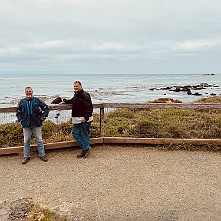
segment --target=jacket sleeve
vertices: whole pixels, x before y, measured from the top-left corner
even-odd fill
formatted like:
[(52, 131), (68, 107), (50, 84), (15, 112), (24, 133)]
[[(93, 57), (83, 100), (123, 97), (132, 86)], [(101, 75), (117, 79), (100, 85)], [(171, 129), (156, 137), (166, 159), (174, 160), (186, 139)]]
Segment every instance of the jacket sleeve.
[(72, 104), (73, 102), (73, 98), (69, 99), (65, 99), (64, 97), (63, 102), (66, 104)]
[(86, 115), (85, 113), (84, 117), (88, 122), (89, 118), (90, 117), (92, 116), (93, 108), (93, 107), (90, 95), (88, 92), (85, 97), (85, 101)]
[(39, 105), (41, 109), (42, 117), (46, 117), (44, 118), (48, 117), (49, 112), (49, 108), (47, 104), (43, 101), (39, 99)]
[(16, 111), (16, 115), (19, 123), (20, 122), (22, 121), (22, 113), (23, 115), (21, 105), (21, 100), (18, 104)]

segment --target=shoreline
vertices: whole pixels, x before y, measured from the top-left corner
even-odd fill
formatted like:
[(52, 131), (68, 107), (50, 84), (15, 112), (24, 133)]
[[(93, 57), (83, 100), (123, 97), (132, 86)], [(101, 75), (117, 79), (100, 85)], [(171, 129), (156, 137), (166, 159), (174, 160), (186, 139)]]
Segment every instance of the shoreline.
[[(139, 75), (132, 74), (118, 75), (120, 74), (112, 75), (101, 75), (87, 74), (81, 76), (68, 74), (64, 76), (60, 75), (55, 75), (53, 79), (50, 74), (30, 76), (18, 74), (18, 75), (9, 74), (2, 77), (0, 92), (0, 107), (9, 107), (16, 106), (20, 99), (24, 97), (24, 92), (23, 88), (28, 85), (32, 86), (34, 90), (34, 95), (43, 99), (49, 105), (56, 97), (67, 98), (71, 98), (73, 95), (73, 87), (72, 83), (74, 79), (80, 80), (83, 84), (84, 90), (90, 93), (93, 103), (120, 103), (124, 102), (129, 103), (146, 103), (161, 98), (169, 98), (182, 101), (184, 103), (188, 103), (200, 98), (207, 98), (212, 94), (221, 95), (221, 75), (216, 74), (215, 76), (195, 74), (182, 75), (178, 74), (171, 74), (167, 75), (163, 74), (156, 74), (158, 75), (148, 74)], [(203, 84), (202, 88), (198, 87), (192, 90), (192, 95), (187, 95), (187, 91), (177, 89), (187, 86), (194, 86)], [(13, 88), (9, 90), (8, 88)]]

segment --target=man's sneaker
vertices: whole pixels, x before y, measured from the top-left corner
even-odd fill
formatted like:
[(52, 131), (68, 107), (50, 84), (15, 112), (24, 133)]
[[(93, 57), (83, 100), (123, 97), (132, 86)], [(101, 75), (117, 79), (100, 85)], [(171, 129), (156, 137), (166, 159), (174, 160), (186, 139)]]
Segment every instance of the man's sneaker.
[(40, 157), (39, 157), (42, 161), (47, 162), (49, 160), (45, 157), (47, 156), (42, 156)]
[(20, 163), (25, 164), (30, 160), (30, 157), (25, 157), (22, 161), (22, 162)]

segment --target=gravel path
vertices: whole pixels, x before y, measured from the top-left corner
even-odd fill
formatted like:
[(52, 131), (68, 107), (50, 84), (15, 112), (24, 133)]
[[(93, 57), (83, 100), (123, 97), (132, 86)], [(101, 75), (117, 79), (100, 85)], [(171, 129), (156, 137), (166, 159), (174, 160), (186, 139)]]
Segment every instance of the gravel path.
[(171, 221), (175, 220), (184, 221), (188, 220), (195, 221), (221, 221), (221, 154), (212, 152), (190, 151), (174, 151), (156, 150), (146, 147), (104, 146), (100, 145), (92, 148), (89, 158), (85, 159), (77, 159), (75, 155), (80, 151), (76, 149), (71, 149), (55, 151), (51, 151), (47, 153), (49, 160), (47, 163), (40, 161), (36, 153), (34, 153), (30, 161), (25, 165), (20, 164), (21, 156), (4, 156), (0, 157), (0, 172), (1, 176), (0, 185), (1, 186), (0, 197), (1, 202), (11, 202), (21, 198), (31, 198), (36, 202), (40, 202), (46, 207), (54, 209), (62, 214), (66, 214), (70, 216), (72, 220), (92, 220), (113, 221), (117, 220), (160, 221)]

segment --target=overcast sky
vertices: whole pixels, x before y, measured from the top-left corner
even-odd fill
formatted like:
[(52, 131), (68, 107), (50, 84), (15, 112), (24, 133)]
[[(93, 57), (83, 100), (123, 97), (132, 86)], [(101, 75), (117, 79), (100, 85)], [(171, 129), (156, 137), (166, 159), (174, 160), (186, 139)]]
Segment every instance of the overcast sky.
[(109, 74), (114, 73), (154, 73), (221, 73), (221, 0), (215, 0), (98, 0), (0, 0), (0, 71), (28, 71), (70, 73), (105, 73)]

